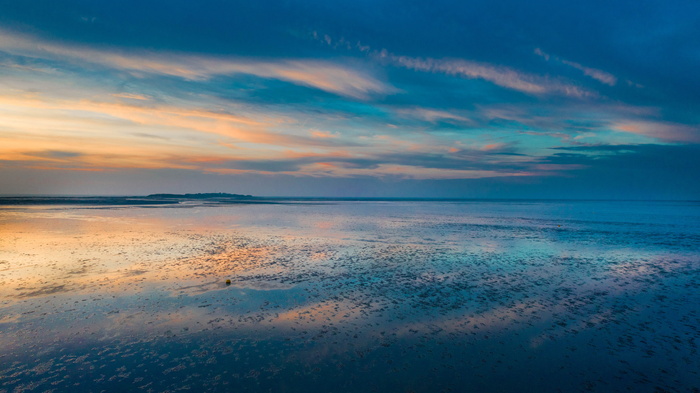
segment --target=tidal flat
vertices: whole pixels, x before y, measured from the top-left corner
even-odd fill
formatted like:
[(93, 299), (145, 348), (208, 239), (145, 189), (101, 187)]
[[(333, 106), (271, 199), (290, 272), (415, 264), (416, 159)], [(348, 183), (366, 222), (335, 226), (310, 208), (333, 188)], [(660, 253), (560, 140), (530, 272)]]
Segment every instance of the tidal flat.
[(520, 201), (289, 201), (273, 204), (126, 206), (44, 205), (0, 207), (0, 392), (172, 392), (181, 390), (223, 392), (700, 392), (700, 202)]

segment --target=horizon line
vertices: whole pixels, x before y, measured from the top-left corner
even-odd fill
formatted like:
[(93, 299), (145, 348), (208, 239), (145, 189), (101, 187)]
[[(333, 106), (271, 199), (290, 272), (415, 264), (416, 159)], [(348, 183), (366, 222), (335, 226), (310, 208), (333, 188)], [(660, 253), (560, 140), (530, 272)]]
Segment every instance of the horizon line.
[[(401, 201), (580, 201), (605, 202), (700, 202), (700, 199), (640, 199), (618, 198), (548, 198), (526, 197), (431, 197), (399, 196), (372, 197), (358, 196), (279, 196), (251, 195), (252, 198), (259, 199), (267, 199), (272, 200), (276, 199), (295, 200), (334, 200), (357, 201), (388, 201), (392, 200)], [(0, 194), (0, 198), (103, 198), (137, 198), (146, 197), (150, 195), (167, 194), (179, 195), (192, 194), (214, 194), (218, 193), (227, 194), (238, 194), (227, 192), (189, 192), (181, 194), (177, 193), (171, 193), (160, 192), (156, 193), (142, 195), (126, 194), (115, 194), (111, 195), (107, 194)]]

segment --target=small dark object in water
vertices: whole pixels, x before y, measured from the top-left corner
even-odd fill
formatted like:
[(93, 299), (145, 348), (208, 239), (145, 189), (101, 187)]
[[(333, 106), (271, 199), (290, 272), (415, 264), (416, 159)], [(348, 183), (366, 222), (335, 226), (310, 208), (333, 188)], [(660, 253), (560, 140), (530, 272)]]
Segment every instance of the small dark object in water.
[(229, 279), (227, 279), (225, 283), (227, 284), (225, 285), (231, 285), (231, 280)]

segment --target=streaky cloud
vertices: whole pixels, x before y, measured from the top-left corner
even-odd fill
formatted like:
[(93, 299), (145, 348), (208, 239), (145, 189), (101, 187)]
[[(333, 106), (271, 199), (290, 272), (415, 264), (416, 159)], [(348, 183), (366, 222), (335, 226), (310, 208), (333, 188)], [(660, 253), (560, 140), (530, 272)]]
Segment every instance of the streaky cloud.
[(151, 98), (145, 95), (140, 94), (126, 93), (116, 93), (111, 95), (114, 97), (119, 98), (138, 100), (145, 101), (147, 101), (151, 99)]
[(393, 65), (417, 71), (436, 73), (440, 73), (457, 76), (469, 79), (481, 79), (502, 87), (532, 95), (560, 95), (579, 98), (589, 98), (596, 97), (597, 93), (590, 91), (578, 86), (553, 80), (540, 76), (526, 73), (504, 66), (498, 66), (461, 59), (441, 58), (443, 59), (411, 57), (392, 54), (385, 49), (375, 54), (378, 59), (388, 62)]
[(612, 128), (617, 131), (651, 137), (664, 141), (671, 142), (700, 143), (700, 127), (673, 123), (669, 122), (665, 122), (642, 120), (622, 120), (612, 124)]
[(382, 163), (370, 168), (354, 167), (332, 162), (318, 162), (301, 166), (299, 172), (289, 173), (288, 174), (297, 176), (301, 175), (315, 177), (362, 177), (366, 176), (375, 177), (394, 177), (402, 179), (473, 179), (499, 177), (533, 176), (533, 173), (518, 171), (511, 172), (507, 171), (459, 169), (434, 168), (411, 165), (389, 164)]
[(131, 72), (135, 74), (155, 74), (173, 76), (191, 80), (205, 80), (221, 75), (249, 74), (263, 78), (275, 79), (313, 88), (338, 95), (360, 99), (366, 99), (375, 94), (389, 94), (397, 90), (366, 72), (344, 64), (323, 60), (297, 59), (264, 60), (249, 58), (216, 57), (184, 53), (160, 52), (128, 52), (117, 49), (108, 50), (60, 43), (0, 30), (0, 50), (14, 55), (58, 61), (95, 64), (103, 67)]
[[(312, 34), (313, 39), (333, 48), (343, 48), (349, 50), (356, 50), (368, 54), (374, 58), (392, 65), (418, 71), (444, 74), (457, 76), (469, 79), (481, 79), (505, 88), (518, 91), (532, 95), (561, 95), (580, 98), (589, 98), (598, 97), (597, 93), (572, 84), (554, 80), (541, 76), (518, 71), (513, 68), (468, 60), (464, 59), (444, 58), (439, 59), (426, 57), (425, 58), (400, 55), (391, 52), (386, 49), (372, 50), (370, 46), (359, 43), (353, 44), (343, 38), (335, 40), (327, 34), (322, 35), (315, 31)], [(592, 69), (588, 70), (597, 76), (602, 73)]]
[(432, 123), (443, 121), (452, 121), (462, 123), (474, 123), (473, 119), (451, 112), (453, 111), (418, 107), (410, 107), (408, 108), (400, 108), (396, 110), (396, 113), (404, 117), (415, 118)]
[[(581, 71), (586, 75), (604, 84), (611, 86), (615, 86), (619, 79), (614, 75), (608, 72), (590, 67), (585, 66), (579, 63), (560, 58), (560, 57), (551, 55), (543, 51), (539, 47), (534, 50), (535, 54), (542, 57), (547, 61), (553, 60)], [(631, 85), (632, 85), (632, 82), (626, 81)]]

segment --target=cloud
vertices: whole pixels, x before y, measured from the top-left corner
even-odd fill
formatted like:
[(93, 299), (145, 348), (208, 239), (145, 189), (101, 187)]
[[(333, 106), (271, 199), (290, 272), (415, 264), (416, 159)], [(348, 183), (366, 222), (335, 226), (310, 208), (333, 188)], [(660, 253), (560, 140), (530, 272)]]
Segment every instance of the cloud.
[[(583, 102), (575, 105), (521, 104), (517, 105), (507, 104), (477, 105), (475, 113), (470, 117), (496, 128), (507, 127), (522, 135), (541, 136), (555, 138), (566, 144), (578, 144), (582, 143), (599, 145), (603, 144), (612, 145), (650, 143), (655, 142), (652, 138), (669, 143), (694, 143), (700, 141), (700, 124), (684, 124), (664, 121), (659, 108), (639, 107), (603, 102)], [(522, 142), (533, 141), (540, 138), (521, 138)]]
[(108, 68), (132, 72), (137, 75), (144, 74), (168, 75), (191, 80), (205, 80), (221, 75), (247, 74), (265, 78), (281, 80), (295, 84), (314, 88), (338, 95), (360, 99), (366, 99), (374, 94), (388, 94), (397, 90), (368, 73), (345, 65), (327, 61), (300, 59), (286, 59), (271, 61), (247, 58), (229, 58), (167, 52), (128, 52), (117, 50), (109, 50), (70, 45), (43, 40), (37, 38), (0, 31), (0, 51), (27, 57), (84, 64), (88, 63)]
[(563, 171), (583, 169), (587, 168), (587, 166), (578, 164), (538, 164), (534, 166), (534, 169), (545, 171)]
[(544, 52), (539, 48), (535, 48), (534, 53), (548, 61), (550, 60), (550, 55)]
[[(314, 178), (468, 179), (503, 178), (551, 177), (581, 171), (584, 164), (565, 161), (564, 155), (550, 162), (552, 145), (649, 142), (633, 135), (651, 136), (667, 141), (697, 141), (697, 128), (645, 119), (661, 119), (658, 112), (587, 100), (539, 100), (520, 96), (527, 102), (475, 104), (449, 102), (447, 108), (434, 102), (417, 102), (409, 98), (373, 105), (334, 98), (308, 103), (246, 99), (245, 93), (234, 98), (217, 89), (214, 83), (196, 84), (199, 90), (187, 91), (195, 84), (169, 79), (165, 88), (148, 76), (165, 75), (193, 81), (240, 73), (295, 83), (352, 98), (363, 98), (394, 91), (389, 85), (348, 65), (316, 60), (270, 60), (212, 57), (178, 53), (127, 52), (73, 46), (12, 35), (0, 37), (0, 49), (19, 56), (32, 56), (34, 60), (15, 58), (34, 64), (63, 64), (66, 78), (47, 78), (49, 85), (25, 71), (10, 70), (20, 77), (0, 91), (0, 159), (3, 165), (50, 170), (126, 172), (131, 169), (167, 169), (220, 174), (275, 175)], [(458, 59), (436, 59), (401, 56), (367, 50), (389, 65), (418, 71), (484, 80), (507, 89), (538, 96), (561, 95), (588, 97), (595, 95), (574, 85), (504, 67)], [(93, 76), (105, 77), (111, 84), (89, 85)], [(582, 141), (576, 140), (585, 134), (597, 137)], [(427, 126), (416, 119), (434, 124)]]
[(399, 67), (425, 72), (441, 73), (471, 79), (482, 79), (502, 87), (534, 95), (543, 95), (547, 94), (562, 95), (581, 98), (597, 96), (596, 94), (574, 85), (558, 82), (539, 76), (520, 72), (510, 68), (460, 59), (445, 59), (423, 58), (396, 55), (384, 50), (374, 53), (377, 58)]
[(118, 93), (116, 94), (112, 94), (113, 97), (119, 98), (130, 99), (146, 101), (150, 100), (151, 98), (147, 96), (139, 94), (125, 93)]
[(581, 145), (579, 146), (573, 146), (553, 147), (550, 149), (563, 150), (577, 151), (592, 152), (611, 152), (615, 153), (624, 152), (632, 152), (646, 145)]
[(608, 85), (613, 86), (617, 83), (617, 78), (613, 75), (604, 71), (584, 66), (578, 63), (572, 62), (573, 61), (562, 60), (562, 63), (568, 65), (584, 72), (584, 74), (593, 78), (600, 82)]
[(466, 117), (444, 110), (416, 107), (412, 107), (408, 108), (400, 108), (395, 111), (400, 115), (406, 117), (421, 119), (422, 120), (433, 123), (446, 120), (451, 121), (469, 123), (473, 123), (473, 121)]
[[(502, 154), (510, 151), (512, 147), (502, 143), (494, 143), (479, 147), (464, 147), (460, 149), (437, 146), (424, 146), (423, 150), (396, 151), (381, 145), (363, 149), (305, 155), (287, 154), (285, 158), (257, 160), (241, 160), (222, 162), (204, 169), (208, 172), (223, 174), (289, 175), (299, 177), (331, 177), (346, 178), (369, 177), (407, 179), (472, 179), (501, 177), (546, 176), (559, 175), (549, 168), (537, 166), (542, 163), (540, 158), (521, 155)], [(560, 170), (573, 169), (562, 166)]]
[[(370, 46), (363, 45), (359, 42), (353, 45), (343, 38), (334, 41), (328, 34), (322, 36), (317, 32), (312, 33), (314, 39), (334, 48), (344, 48), (350, 50), (356, 49), (361, 52), (369, 54), (375, 58), (396, 66), (423, 72), (441, 73), (471, 79), (482, 79), (502, 87), (534, 95), (543, 95), (547, 94), (568, 96), (581, 98), (586, 97), (596, 97), (596, 93), (571, 84), (555, 81), (544, 77), (521, 72), (511, 68), (461, 59), (453, 59), (445, 58), (441, 59), (404, 56), (392, 53), (385, 49), (372, 51)], [(587, 68), (583, 71), (589, 73), (595, 77), (607, 78), (602, 71)], [(550, 57), (537, 48), (535, 52), (549, 58)]]
[(310, 130), (310, 133), (313, 138), (336, 138), (339, 136), (336, 134), (332, 133), (328, 131), (314, 130)]
[(332, 162), (317, 162), (300, 167), (300, 172), (307, 176), (320, 177), (356, 177), (361, 176), (384, 177), (395, 177), (403, 179), (473, 179), (499, 177), (526, 176), (532, 176), (532, 173), (517, 171), (512, 172), (488, 170), (456, 169), (434, 168), (411, 165), (406, 165), (382, 163), (370, 168), (356, 167), (344, 165)]
[(621, 120), (612, 124), (611, 128), (617, 131), (647, 136), (670, 142), (700, 143), (700, 127), (673, 123), (642, 120)]
[(551, 59), (579, 70), (583, 72), (586, 75), (602, 83), (611, 86), (615, 86), (619, 78), (605, 71), (585, 66), (578, 63), (560, 58), (546, 53), (539, 48), (534, 49), (535, 54), (542, 57), (547, 61)]
[(48, 151), (42, 151), (34, 153), (26, 153), (29, 155), (33, 155), (42, 158), (52, 160), (63, 160), (78, 157), (84, 154), (78, 152), (70, 151), (46, 150)]
[[(271, 148), (283, 147), (288, 148), (298, 147), (303, 149), (340, 146), (358, 146), (356, 141), (342, 140), (332, 133), (308, 135), (305, 130), (301, 136), (293, 133), (297, 121), (293, 118), (265, 113), (243, 115), (200, 108), (191, 108), (165, 104), (145, 103), (140, 99), (133, 102), (111, 102), (103, 101), (50, 99), (35, 95), (25, 97), (0, 95), (0, 102), (10, 113), (0, 113), (5, 126), (21, 130), (25, 140), (33, 133), (52, 136), (53, 140), (58, 135), (100, 140), (113, 144), (115, 139), (123, 140), (124, 136), (117, 132), (105, 134), (94, 129), (118, 131), (125, 126), (131, 126), (132, 135), (152, 135), (148, 138), (153, 140), (153, 133), (177, 149), (182, 149), (182, 144), (199, 144), (206, 142), (198, 134), (207, 134), (229, 138), (236, 144), (246, 143), (267, 146)], [(254, 154), (255, 149), (249, 146), (246, 150)], [(144, 134), (140, 129), (149, 131)], [(31, 128), (31, 133), (25, 130)]]
[(565, 147), (560, 149), (574, 153), (556, 154), (543, 159), (545, 164), (582, 165), (588, 168), (577, 170), (574, 177), (551, 177), (543, 180), (539, 186), (551, 190), (554, 197), (603, 198), (640, 199), (650, 198), (665, 199), (690, 199), (697, 200), (700, 193), (700, 183), (693, 181), (694, 171), (700, 167), (700, 144), (676, 145), (650, 144), (634, 145), (577, 147)]
[(490, 144), (487, 144), (480, 148), (481, 151), (498, 151), (503, 150), (503, 149), (508, 147), (508, 145), (504, 143), (494, 143)]

